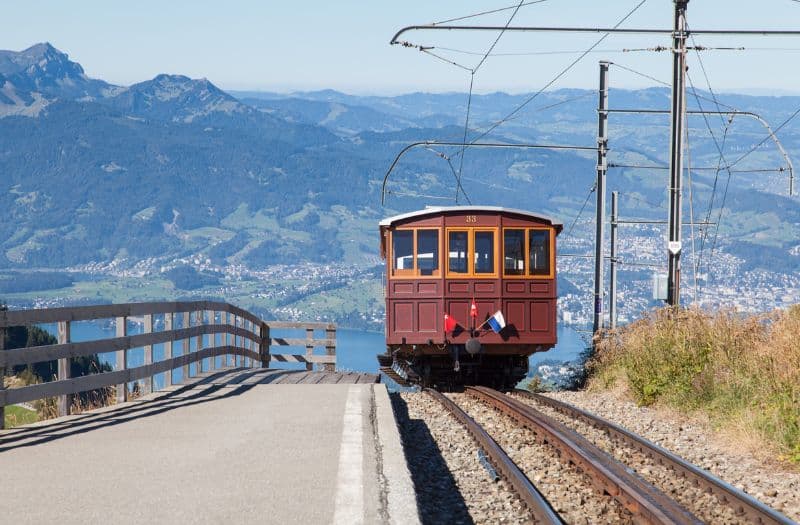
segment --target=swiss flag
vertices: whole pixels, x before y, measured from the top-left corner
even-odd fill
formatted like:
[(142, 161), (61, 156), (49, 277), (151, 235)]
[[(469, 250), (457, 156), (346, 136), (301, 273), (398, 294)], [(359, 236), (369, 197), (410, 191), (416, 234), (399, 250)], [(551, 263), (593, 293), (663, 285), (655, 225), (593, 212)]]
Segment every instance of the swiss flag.
[(474, 300), (474, 298), (471, 303), (470, 310), (470, 317), (475, 318), (479, 317), (478, 316), (478, 311), (477, 306)]
[(450, 332), (454, 331), (458, 324), (458, 322), (453, 318), (446, 313), (444, 315), (444, 326), (445, 332)]

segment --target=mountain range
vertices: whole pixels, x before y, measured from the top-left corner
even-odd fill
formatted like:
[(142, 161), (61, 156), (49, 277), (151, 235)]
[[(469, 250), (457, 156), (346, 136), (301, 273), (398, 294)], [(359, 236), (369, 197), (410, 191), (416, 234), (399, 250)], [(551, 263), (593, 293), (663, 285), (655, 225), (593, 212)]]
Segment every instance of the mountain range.
[[(467, 99), (464, 93), (416, 93), (391, 97), (349, 95), (332, 91), (291, 93), (225, 92), (208, 80), (165, 74), (127, 87), (87, 77), (81, 65), (46, 42), (20, 52), (0, 51), (0, 205), (7, 219), (0, 223), (0, 268), (61, 268), (99, 262), (202, 257), (223, 264), (243, 264), (253, 267), (304, 261), (355, 263), (377, 254), (377, 223), (380, 217), (428, 205), (454, 203), (458, 171), (467, 195), (459, 192), (457, 201), (531, 209), (557, 217), (568, 225), (577, 217), (574, 236), (578, 245), (591, 243), (591, 208), (584, 210), (595, 176), (595, 152), (560, 150), (466, 150), (462, 164), (459, 148), (416, 148), (403, 157), (389, 179), (386, 208), (381, 208), (381, 181), (398, 152), (413, 141), (462, 139)], [(760, 123), (746, 116), (691, 115), (690, 162), (697, 170), (686, 194), (686, 215), (714, 218), (724, 206), (719, 232), (722, 248), (760, 268), (771, 265), (762, 250), (773, 250), (783, 271), (797, 271), (800, 217), (797, 199), (787, 196), (786, 163), (769, 139), (737, 164), (737, 168), (775, 170), (745, 174), (715, 170), (721, 149), (731, 163), (768, 135)], [(594, 146), (596, 130), (596, 94), (589, 90), (560, 89), (538, 95), (496, 93), (472, 96), (470, 111), (471, 130), (484, 129), (525, 102), (526, 107), (485, 140)], [(611, 163), (620, 166), (609, 173), (609, 189), (620, 191), (622, 212), (629, 217), (664, 218), (669, 118), (653, 114), (614, 114), (610, 122)], [(724, 103), (759, 114), (776, 128), (800, 103), (800, 97), (758, 97), (725, 94)], [(655, 88), (632, 91), (611, 88), (612, 108), (669, 108), (669, 89)], [(779, 138), (791, 158), (800, 154), (800, 122), (792, 121), (780, 129)], [(689, 109), (714, 109), (713, 92), (699, 91), (690, 96)]]

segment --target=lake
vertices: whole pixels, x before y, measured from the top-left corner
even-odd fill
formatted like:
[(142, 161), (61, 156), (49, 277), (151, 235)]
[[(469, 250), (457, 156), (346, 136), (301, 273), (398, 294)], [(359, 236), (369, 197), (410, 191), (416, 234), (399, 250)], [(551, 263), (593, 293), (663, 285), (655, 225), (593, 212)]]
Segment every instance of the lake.
[[(378, 367), (376, 355), (385, 351), (384, 334), (350, 329), (337, 329), (337, 370), (377, 373)], [(532, 355), (529, 360), (531, 369), (545, 361), (568, 362), (578, 360), (586, 347), (586, 343), (578, 332), (567, 326), (558, 326), (558, 345), (549, 351)], [(73, 342), (81, 342), (115, 337), (115, 331), (112, 322), (72, 322), (71, 333)], [(134, 349), (128, 352), (128, 367), (142, 366), (144, 359), (143, 349)], [(272, 337), (296, 338), (305, 338), (305, 330), (273, 330)], [(275, 368), (296, 369), (304, 369), (304, 363), (277, 363), (273, 360), (270, 365)], [(114, 367), (116, 362), (115, 352), (100, 354), (100, 361)], [(142, 333), (142, 324), (128, 321), (128, 335)], [(305, 353), (304, 348), (287, 348), (283, 350), (274, 347), (270, 350), (274, 353)], [(163, 358), (163, 345), (154, 345), (153, 352), (154, 362)], [(46, 324), (40, 326), (55, 336), (57, 329), (55, 324)], [(182, 381), (182, 369), (173, 370), (173, 382)], [(157, 389), (164, 385), (163, 376), (159, 375), (155, 380)], [(195, 340), (191, 341), (191, 349), (195, 350)], [(204, 369), (208, 369), (209, 361), (205, 360)], [(176, 354), (181, 351), (179, 345), (176, 345)], [(221, 366), (221, 358), (217, 357), (217, 363)], [(190, 368), (195, 374), (195, 364)], [(324, 353), (324, 349), (317, 349), (319, 353)], [(322, 337), (322, 331), (315, 337)]]

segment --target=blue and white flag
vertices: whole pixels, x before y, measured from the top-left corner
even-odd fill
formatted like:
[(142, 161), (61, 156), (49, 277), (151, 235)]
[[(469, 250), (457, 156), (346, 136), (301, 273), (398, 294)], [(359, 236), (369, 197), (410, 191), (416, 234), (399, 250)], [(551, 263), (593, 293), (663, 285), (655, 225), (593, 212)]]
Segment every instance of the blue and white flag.
[(502, 312), (499, 310), (485, 322), (491, 327), (494, 332), (499, 333), (506, 325)]

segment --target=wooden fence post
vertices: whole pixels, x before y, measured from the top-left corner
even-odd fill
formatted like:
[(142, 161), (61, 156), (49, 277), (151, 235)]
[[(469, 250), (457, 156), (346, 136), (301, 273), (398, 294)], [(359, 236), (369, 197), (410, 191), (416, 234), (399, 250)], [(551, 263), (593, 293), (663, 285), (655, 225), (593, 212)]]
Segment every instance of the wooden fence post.
[[(252, 328), (253, 324), (250, 320), (244, 319), (244, 327), (248, 332), (252, 333)], [(246, 350), (252, 351), (252, 340), (246, 337), (244, 340)], [(244, 361), (244, 366), (247, 368), (252, 365), (250, 357), (245, 354)]]
[[(170, 340), (164, 343), (164, 360), (173, 358), (173, 347), (174, 335)], [(164, 331), (172, 331), (174, 322), (174, 313), (166, 313), (164, 316)], [(172, 386), (172, 371), (171, 369), (164, 372), (164, 387), (166, 388)]]
[[(190, 352), (190, 338), (187, 337), (182, 340), (182, 355), (188, 355)], [(190, 377), (190, 366), (188, 362), (182, 366), (183, 383), (187, 382)], [(183, 319), (182, 328), (189, 328), (191, 324), (191, 312), (187, 311), (183, 313)]]
[[(228, 312), (224, 312), (224, 324), (227, 325), (226, 332), (222, 334), (224, 346), (230, 346), (230, 335), (228, 331), (230, 328), (230, 315)], [(223, 358), (224, 360), (222, 365), (226, 368), (230, 366), (230, 352), (224, 354)]]
[[(115, 327), (116, 331), (116, 337), (127, 337), (127, 316), (116, 317)], [(127, 349), (123, 349), (116, 352), (116, 370), (123, 370), (127, 369)], [(128, 394), (127, 383), (125, 382), (116, 385), (116, 391), (117, 403), (122, 403), (128, 400)]]
[[(144, 366), (153, 364), (153, 345), (145, 345), (143, 349), (144, 351)], [(153, 332), (153, 314), (146, 314), (144, 317), (144, 333), (148, 334)], [(150, 394), (153, 390), (153, 376), (151, 375), (144, 379), (143, 388), (143, 394)]]
[[(326, 339), (334, 341), (326, 345), (326, 355), (331, 356), (336, 356), (336, 329), (335, 325), (329, 325), (326, 330)], [(336, 363), (329, 364), (327, 362), (324, 366), (324, 371), (335, 372), (336, 368)]]
[(311, 361), (313, 354), (314, 347), (313, 343), (314, 333), (314, 328), (306, 328), (306, 341), (307, 339), (306, 348), (306, 370), (310, 371), (313, 370), (313, 364)]
[[(236, 346), (238, 346), (240, 350), (244, 349), (245, 342), (246, 338), (241, 334), (238, 339), (238, 342)], [(240, 329), (244, 329), (244, 318), (237, 315), (236, 318), (236, 324)], [(239, 357), (239, 366), (244, 367), (244, 361), (245, 357), (243, 352)]]
[[(230, 314), (233, 315), (233, 329), (239, 328), (239, 316), (235, 314)], [(233, 354), (233, 367), (238, 369), (239, 365), (239, 354)], [(239, 337), (234, 331), (233, 336), (233, 344), (234, 348), (239, 348)]]
[[(213, 310), (209, 312), (209, 324), (213, 325), (217, 325), (217, 312)], [(209, 368), (210, 371), (213, 371), (217, 369), (216, 362), (217, 356), (215, 354), (210, 357)], [(213, 333), (209, 335), (209, 344), (211, 348), (215, 348), (218, 346), (216, 342), (217, 334)]]
[(261, 368), (269, 368), (270, 362), (270, 327), (263, 321), (260, 326), (260, 332), (261, 342), (259, 348), (259, 352), (261, 360)]
[[(195, 312), (195, 326), (200, 326), (204, 325), (205, 319), (205, 310), (199, 310)], [(201, 335), (196, 336), (195, 341), (196, 352), (200, 352), (204, 346), (204, 337), (201, 333)], [(203, 373), (203, 359), (199, 359), (201, 360), (196, 361), (196, 374), (199, 375)]]
[[(240, 340), (240, 345), (243, 350), (247, 350), (248, 348), (249, 339), (245, 336), (242, 336)], [(247, 321), (244, 317), (240, 317), (240, 326), (243, 330), (247, 330)], [(247, 360), (247, 356), (243, 352), (241, 359), (242, 367), (247, 368), (248, 365)]]
[[(5, 366), (0, 366), (0, 430), (5, 429), (5, 374), (6, 370)], [(4, 352), (5, 348), (7, 329), (3, 326), (0, 330), (0, 352)]]
[[(69, 321), (62, 321), (57, 324), (58, 344), (66, 344), (71, 342), (71, 327)], [(71, 374), (69, 357), (58, 359), (57, 370), (57, 380), (61, 381), (69, 379)], [(59, 417), (69, 415), (72, 399), (71, 395), (64, 394), (59, 396), (57, 400), (57, 409)]]

